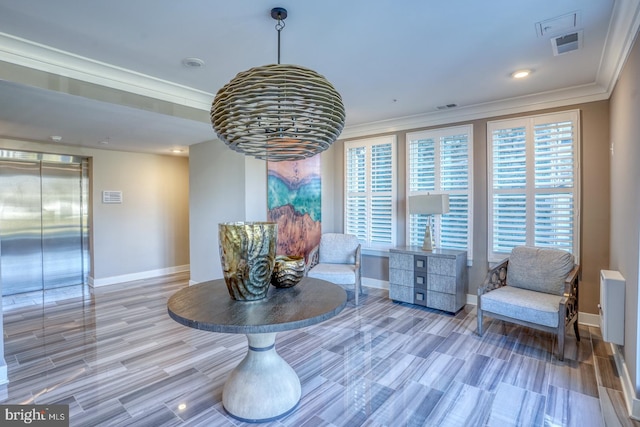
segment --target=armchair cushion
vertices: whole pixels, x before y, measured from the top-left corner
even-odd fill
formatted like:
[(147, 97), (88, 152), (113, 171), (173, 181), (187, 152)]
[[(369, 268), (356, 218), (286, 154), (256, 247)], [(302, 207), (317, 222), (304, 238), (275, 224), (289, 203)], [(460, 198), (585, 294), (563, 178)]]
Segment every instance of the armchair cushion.
[(319, 252), (319, 263), (340, 264), (355, 264), (355, 253), (359, 243), (357, 237), (353, 235), (336, 233), (324, 233), (321, 238)]
[[(521, 246), (513, 249), (509, 258), (509, 265), (507, 275), (507, 282), (509, 286), (524, 289), (562, 296), (565, 290), (565, 279), (574, 266), (574, 258), (572, 254), (558, 249)], [(555, 313), (558, 308), (556, 302)]]
[(558, 326), (558, 309), (562, 296), (528, 290), (511, 286), (504, 286), (482, 295), (482, 309), (489, 312), (521, 320), (554, 328)]
[(308, 275), (310, 277), (329, 281), (336, 284), (345, 285), (350, 285), (356, 283), (356, 268), (355, 264), (338, 264), (320, 263), (311, 270)]
[(355, 305), (358, 305), (359, 295), (362, 291), (361, 280), (361, 246), (356, 236), (347, 234), (335, 233), (325, 233), (321, 235), (320, 244), (310, 252), (306, 276), (323, 280), (347, 287), (353, 286), (355, 293)]

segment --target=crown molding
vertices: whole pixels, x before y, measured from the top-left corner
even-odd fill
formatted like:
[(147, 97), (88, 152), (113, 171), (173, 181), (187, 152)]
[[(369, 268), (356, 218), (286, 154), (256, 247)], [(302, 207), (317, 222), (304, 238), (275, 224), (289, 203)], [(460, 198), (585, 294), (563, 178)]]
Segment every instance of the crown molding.
[(611, 93), (593, 82), (592, 84), (585, 85), (548, 92), (474, 105), (410, 116), (356, 125), (346, 125), (339, 139), (347, 139), (391, 132), (395, 132), (472, 120), (523, 113), (551, 108), (555, 108), (584, 103), (609, 99)]
[(637, 0), (615, 0), (613, 7), (612, 14), (605, 43), (596, 78), (596, 83), (605, 88), (608, 93), (611, 94), (637, 35), (640, 27), (640, 2)]
[(146, 75), (60, 50), (24, 39), (0, 32), (0, 60), (10, 63), (65, 77), (120, 90), (185, 106), (209, 111), (214, 95), (210, 93)]

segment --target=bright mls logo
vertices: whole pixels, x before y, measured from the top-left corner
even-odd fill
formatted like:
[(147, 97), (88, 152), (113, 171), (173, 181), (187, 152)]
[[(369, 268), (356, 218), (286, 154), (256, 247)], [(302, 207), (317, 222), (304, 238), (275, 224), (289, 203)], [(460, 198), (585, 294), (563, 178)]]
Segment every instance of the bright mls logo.
[(69, 409), (68, 405), (0, 405), (0, 425), (5, 426), (22, 426), (59, 427), (69, 427)]

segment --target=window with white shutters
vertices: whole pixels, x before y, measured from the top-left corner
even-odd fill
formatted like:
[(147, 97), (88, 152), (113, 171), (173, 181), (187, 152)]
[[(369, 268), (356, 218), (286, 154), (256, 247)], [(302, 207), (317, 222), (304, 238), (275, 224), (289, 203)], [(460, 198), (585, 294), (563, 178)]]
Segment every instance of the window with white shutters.
[(506, 257), (514, 246), (525, 245), (559, 248), (573, 253), (579, 262), (579, 235), (578, 231), (579, 205), (579, 164), (578, 145), (579, 115), (578, 110), (558, 113), (489, 122), (488, 129), (489, 245), (489, 261), (496, 262)]
[[(407, 134), (407, 196), (432, 193), (445, 193), (449, 195), (450, 212), (443, 215), (434, 215), (432, 219), (436, 247), (463, 250), (467, 251), (469, 261), (473, 260), (472, 229), (472, 141), (473, 129), (472, 125), (424, 131)], [(411, 245), (422, 246), (428, 215), (409, 214), (407, 209), (407, 242)]]
[(345, 142), (345, 233), (356, 235), (364, 247), (379, 248), (387, 248), (395, 246), (396, 242), (395, 226), (396, 222), (396, 182), (395, 163), (396, 141), (395, 136), (389, 136)]

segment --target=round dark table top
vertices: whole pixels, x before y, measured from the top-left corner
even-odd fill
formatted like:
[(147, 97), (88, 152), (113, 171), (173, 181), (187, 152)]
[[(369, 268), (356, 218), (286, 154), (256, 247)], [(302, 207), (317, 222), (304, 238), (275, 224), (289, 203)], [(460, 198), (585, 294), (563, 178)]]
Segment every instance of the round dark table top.
[(295, 287), (281, 289), (270, 286), (267, 297), (261, 300), (244, 302), (231, 299), (224, 280), (220, 279), (201, 283), (181, 289), (169, 298), (167, 305), (170, 318), (186, 326), (207, 331), (229, 333), (270, 333), (301, 328), (322, 322), (338, 314), (346, 306), (347, 296), (344, 289), (330, 282), (312, 278), (304, 277)]

